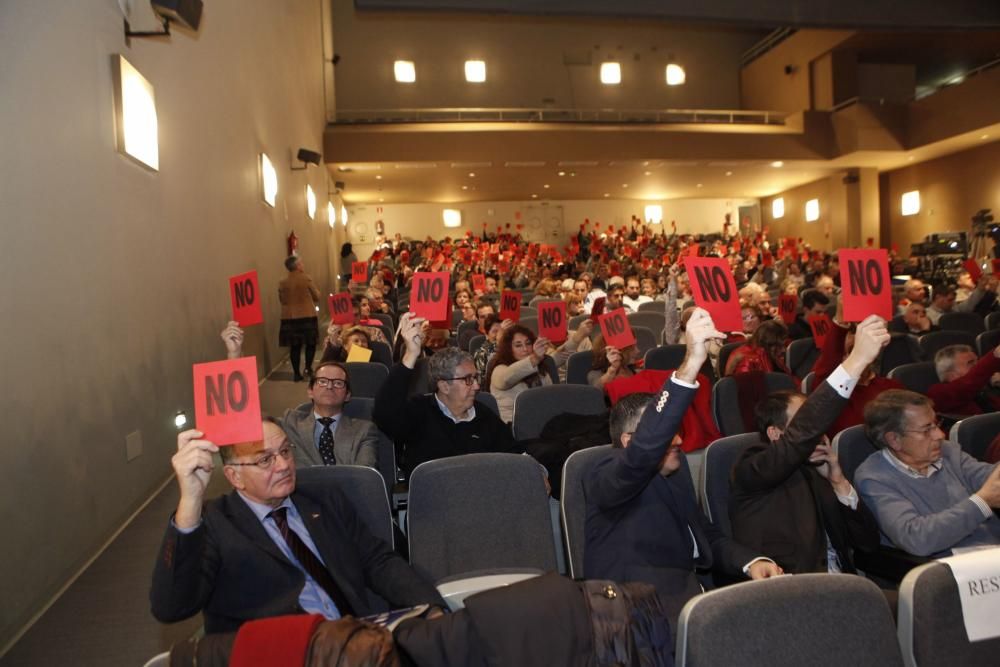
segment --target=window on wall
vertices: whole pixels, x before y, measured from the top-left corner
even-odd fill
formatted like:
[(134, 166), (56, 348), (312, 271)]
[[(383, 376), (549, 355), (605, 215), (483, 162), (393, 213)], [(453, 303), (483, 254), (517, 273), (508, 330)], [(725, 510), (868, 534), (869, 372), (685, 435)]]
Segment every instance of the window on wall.
[(903, 216), (911, 216), (919, 213), (921, 207), (920, 192), (915, 190), (903, 194), (901, 198), (901, 211)]
[(820, 205), (818, 199), (811, 199), (806, 202), (805, 209), (805, 218), (807, 222), (814, 222), (818, 220), (820, 216)]
[(785, 204), (783, 198), (780, 197), (772, 200), (772, 206), (771, 204), (772, 216), (773, 219), (780, 219), (784, 217), (785, 211)]

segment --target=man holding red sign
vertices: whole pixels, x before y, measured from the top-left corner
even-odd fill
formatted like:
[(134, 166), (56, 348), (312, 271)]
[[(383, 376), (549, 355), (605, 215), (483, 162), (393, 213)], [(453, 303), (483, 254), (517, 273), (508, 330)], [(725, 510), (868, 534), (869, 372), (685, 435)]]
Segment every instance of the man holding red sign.
[(697, 305), (707, 310), (720, 330), (730, 332), (743, 330), (738, 294), (734, 277), (726, 259), (710, 257), (699, 257), (692, 255), (685, 260), (685, 265), (689, 279), (691, 290)]
[[(203, 611), (206, 633), (235, 631), (246, 621), (288, 614), (315, 613), (330, 619), (371, 614), (369, 587), (398, 609), (426, 603), (444, 610), (445, 603), (431, 583), (423, 579), (385, 542), (371, 535), (347, 498), (336, 486), (314, 482), (297, 484), (292, 445), (276, 421), (263, 420), (263, 439), (220, 448), (196, 429), (178, 434), (178, 450), (171, 461), (180, 489), (180, 501), (169, 523), (154, 570), (150, 598), (153, 615), (163, 623), (176, 622)], [(224, 475), (234, 490), (228, 495), (206, 502), (204, 497), (214, 466), (212, 453), (221, 454)]]

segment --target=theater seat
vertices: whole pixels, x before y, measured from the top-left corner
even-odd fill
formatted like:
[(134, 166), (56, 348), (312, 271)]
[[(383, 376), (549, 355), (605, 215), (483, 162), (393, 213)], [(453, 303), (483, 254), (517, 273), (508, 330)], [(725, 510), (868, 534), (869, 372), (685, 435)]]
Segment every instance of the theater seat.
[(893, 369), (887, 376), (891, 379), (895, 379), (904, 385), (906, 389), (922, 394), (926, 394), (930, 386), (939, 382), (933, 361), (926, 361), (901, 365)]
[(743, 667), (800, 667), (804, 665), (848, 665), (852, 667), (895, 667), (903, 664), (891, 612), (883, 594), (874, 583), (855, 575), (822, 573), (790, 576), (740, 583), (699, 595), (689, 601), (682, 610), (676, 632), (675, 664), (679, 667), (706, 667), (720, 665), (739, 665)]
[(561, 494), (561, 513), (567, 558), (570, 576), (576, 578), (583, 578), (583, 561), (585, 538), (586, 500), (583, 483), (597, 461), (604, 457), (611, 448), (611, 445), (591, 447), (573, 452), (566, 460), (563, 467)]
[(975, 349), (976, 343), (974, 334), (963, 331), (946, 331), (942, 330), (925, 334), (919, 338), (920, 349), (924, 359), (932, 362), (937, 351), (947, 346), (959, 344), (967, 345)]
[(804, 378), (812, 369), (820, 353), (813, 338), (805, 338), (792, 341), (786, 349), (786, 364), (793, 374), (800, 378)]
[(732, 537), (732, 529), (729, 514), (730, 482), (733, 467), (746, 448), (761, 441), (758, 433), (753, 432), (724, 437), (713, 441), (705, 451), (699, 487), (704, 512), (709, 521), (715, 525), (728, 537)]
[(351, 395), (364, 398), (374, 398), (389, 374), (389, 368), (381, 363), (367, 362), (346, 362), (345, 366), (350, 379)]
[[(712, 398), (712, 404), (713, 416), (721, 434), (725, 436), (748, 432), (753, 429), (753, 425), (745, 425), (739, 407), (739, 398), (737, 381), (731, 375), (720, 379), (713, 385)], [(765, 373), (764, 378), (764, 395), (780, 390), (796, 390), (796, 385), (792, 378), (784, 373)]]
[(949, 312), (941, 315), (938, 325), (942, 331), (960, 331), (972, 334), (977, 335), (985, 331), (985, 325), (983, 317), (979, 314), (974, 312)]
[(546, 423), (553, 417), (560, 414), (598, 415), (606, 410), (604, 394), (601, 390), (589, 385), (569, 384), (561, 384), (531, 388), (519, 393), (515, 399), (512, 421), (513, 433), (516, 440), (527, 440), (539, 436)]
[(954, 424), (949, 432), (949, 440), (958, 443), (961, 449), (978, 460), (985, 461), (986, 452), (992, 441), (1000, 432), (1000, 412), (990, 413), (966, 417)]
[(571, 384), (588, 385), (587, 374), (591, 369), (593, 362), (593, 352), (588, 350), (573, 353), (569, 358), (567, 362), (567, 371), (566, 380), (567, 384)]
[(992, 351), (1000, 342), (1000, 329), (993, 329), (979, 334), (976, 339), (977, 351), (981, 357)]

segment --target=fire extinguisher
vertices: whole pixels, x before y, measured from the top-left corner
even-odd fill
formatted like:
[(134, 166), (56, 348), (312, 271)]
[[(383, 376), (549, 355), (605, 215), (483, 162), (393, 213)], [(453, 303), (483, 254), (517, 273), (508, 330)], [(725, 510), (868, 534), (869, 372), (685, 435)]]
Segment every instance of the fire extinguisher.
[(297, 256), (298, 246), (298, 238), (293, 230), (287, 237), (287, 256)]

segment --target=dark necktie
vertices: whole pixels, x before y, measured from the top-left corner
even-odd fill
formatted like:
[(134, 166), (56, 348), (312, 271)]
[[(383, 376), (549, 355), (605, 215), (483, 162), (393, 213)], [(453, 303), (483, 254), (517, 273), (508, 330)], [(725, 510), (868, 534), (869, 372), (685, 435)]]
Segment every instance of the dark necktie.
[(342, 616), (353, 615), (353, 611), (344, 594), (335, 582), (326, 567), (301, 539), (295, 531), (291, 530), (287, 522), (287, 508), (279, 507), (268, 514), (274, 520), (281, 534), (291, 551), (302, 567), (323, 589), (327, 593), (338, 609)]
[(324, 417), (317, 420), (324, 426), (319, 438), (318, 448), (325, 465), (335, 465), (334, 443), (331, 425), (334, 422), (334, 418)]

